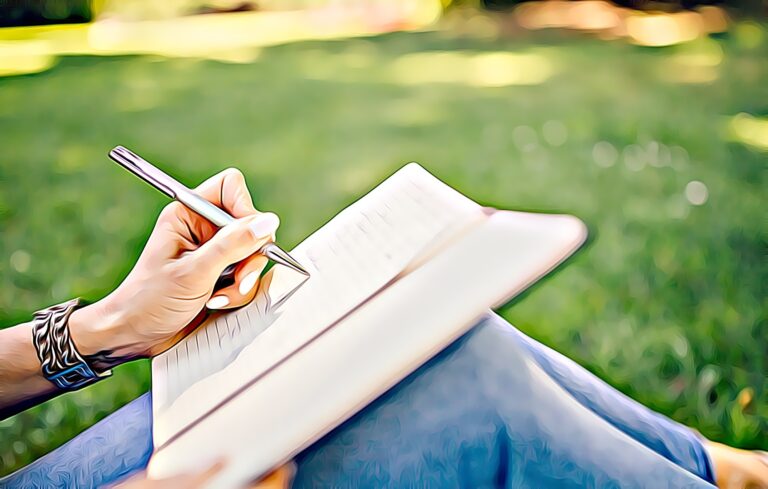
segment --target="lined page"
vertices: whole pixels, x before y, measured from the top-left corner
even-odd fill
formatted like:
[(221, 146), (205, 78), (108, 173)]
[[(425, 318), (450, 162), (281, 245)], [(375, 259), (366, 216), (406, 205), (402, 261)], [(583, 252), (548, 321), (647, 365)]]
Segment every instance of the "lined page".
[(388, 284), (418, 256), (436, 242), (458, 232), (482, 216), (481, 207), (445, 185), (416, 164), (409, 164), (363, 198), (340, 213), (291, 252), (311, 273), (310, 279), (284, 267), (275, 267), (265, 277), (254, 301), (242, 309), (219, 316), (208, 322), (167, 352), (153, 360), (153, 397), (155, 446), (159, 447), (175, 434), (217, 406), (249, 381), (259, 377)]

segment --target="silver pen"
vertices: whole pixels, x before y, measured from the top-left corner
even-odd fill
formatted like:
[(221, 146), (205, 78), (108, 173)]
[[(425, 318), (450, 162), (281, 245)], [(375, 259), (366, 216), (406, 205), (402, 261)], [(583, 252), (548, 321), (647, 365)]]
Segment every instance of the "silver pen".
[[(178, 201), (219, 227), (223, 227), (235, 220), (230, 214), (198, 195), (188, 188), (139, 156), (122, 146), (118, 146), (110, 151), (109, 157), (127, 170), (140, 178), (171, 198)], [(283, 265), (303, 274), (309, 276), (308, 271), (284, 250), (274, 243), (267, 243), (258, 251), (278, 264)], [(233, 283), (235, 266), (233, 263), (222, 273), (217, 284), (217, 288), (227, 283)]]

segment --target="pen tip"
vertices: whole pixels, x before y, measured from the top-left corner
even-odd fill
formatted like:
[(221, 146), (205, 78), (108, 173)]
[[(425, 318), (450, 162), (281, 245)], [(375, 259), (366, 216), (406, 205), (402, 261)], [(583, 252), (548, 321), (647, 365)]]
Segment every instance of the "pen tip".
[(297, 261), (289, 254), (274, 243), (270, 243), (263, 248), (262, 250), (265, 256), (277, 263), (292, 269), (308, 277), (310, 276), (309, 272)]

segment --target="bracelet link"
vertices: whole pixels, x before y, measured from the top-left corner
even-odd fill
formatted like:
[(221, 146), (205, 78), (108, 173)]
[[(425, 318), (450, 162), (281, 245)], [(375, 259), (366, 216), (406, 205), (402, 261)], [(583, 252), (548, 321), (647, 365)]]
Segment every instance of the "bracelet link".
[(81, 305), (81, 299), (77, 298), (66, 302), (43, 309), (34, 313), (33, 324), (33, 342), (40, 360), (43, 376), (59, 388), (63, 390), (75, 390), (95, 382), (104, 377), (111, 375), (110, 371), (99, 373), (94, 370), (77, 350), (71, 338), (69, 328), (69, 318), (73, 311)]

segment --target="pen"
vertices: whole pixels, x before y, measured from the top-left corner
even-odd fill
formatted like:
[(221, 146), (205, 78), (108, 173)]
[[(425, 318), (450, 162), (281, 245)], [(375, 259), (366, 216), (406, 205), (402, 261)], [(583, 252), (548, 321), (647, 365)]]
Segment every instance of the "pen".
[[(117, 146), (108, 153), (110, 158), (123, 167), (169, 197), (180, 202), (218, 227), (222, 227), (235, 220), (230, 214), (198, 195), (188, 188), (139, 156), (122, 146)], [(285, 251), (274, 243), (267, 243), (258, 251), (278, 264), (283, 265), (309, 277), (307, 270)], [(226, 283), (233, 283), (235, 266), (234, 264), (227, 267), (221, 275), (217, 284), (217, 288)]]

